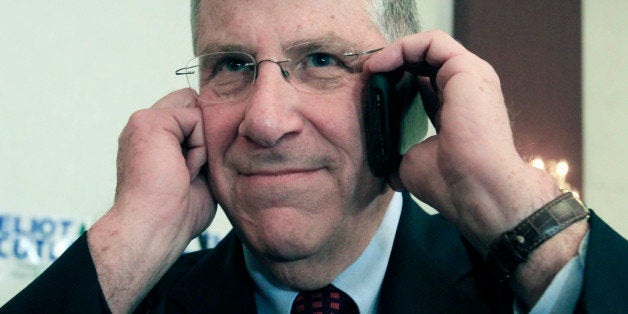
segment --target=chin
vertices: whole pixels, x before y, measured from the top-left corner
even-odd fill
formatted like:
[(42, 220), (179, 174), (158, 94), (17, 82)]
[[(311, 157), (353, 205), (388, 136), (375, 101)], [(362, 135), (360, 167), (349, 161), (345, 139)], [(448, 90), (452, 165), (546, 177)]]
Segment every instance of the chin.
[(298, 248), (294, 246), (278, 246), (266, 245), (263, 251), (259, 252), (259, 254), (269, 261), (276, 263), (288, 263), (297, 261), (305, 259), (312, 255), (312, 250), (302, 248)]
[(298, 210), (282, 208), (284, 209), (267, 210), (266, 215), (257, 218), (255, 224), (239, 225), (238, 232), (249, 248), (256, 252), (259, 255), (270, 261), (283, 263), (301, 260), (315, 255), (326, 245), (327, 241), (334, 232), (334, 226), (328, 224), (317, 222), (318, 220), (310, 215), (302, 215)]
[(248, 247), (260, 257), (270, 262), (277, 263), (288, 263), (306, 259), (314, 255), (319, 251), (318, 246), (307, 243), (301, 239), (296, 239), (296, 241), (291, 241), (290, 239), (274, 237), (256, 237), (254, 241), (251, 241), (245, 238), (244, 240)]

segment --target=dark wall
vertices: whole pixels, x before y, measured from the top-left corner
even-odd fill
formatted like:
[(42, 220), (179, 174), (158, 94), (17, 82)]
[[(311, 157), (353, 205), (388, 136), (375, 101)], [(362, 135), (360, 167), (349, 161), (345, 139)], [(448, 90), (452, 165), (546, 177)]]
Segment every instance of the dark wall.
[(504, 94), (513, 123), (516, 144), (521, 155), (525, 157), (541, 156), (545, 159), (567, 159), (570, 169), (567, 180), (577, 191), (582, 191), (582, 126), (581, 58), (581, 1), (556, 0), (552, 1), (528, 0), (456, 0), (455, 5), (455, 37), (469, 49), (493, 65), (500, 77)]

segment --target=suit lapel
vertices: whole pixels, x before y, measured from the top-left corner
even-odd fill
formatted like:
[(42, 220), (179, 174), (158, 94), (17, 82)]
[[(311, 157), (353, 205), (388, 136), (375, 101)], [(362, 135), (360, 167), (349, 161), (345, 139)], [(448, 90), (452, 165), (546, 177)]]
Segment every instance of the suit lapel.
[(379, 303), (379, 312), (384, 313), (447, 312), (453, 311), (474, 312), (473, 309), (486, 310), (486, 301), (475, 293), (478, 288), (471, 279), (472, 266), (469, 255), (456, 229), (437, 215), (433, 216), (426, 214), (406, 192), (401, 216), (390, 259), (382, 287)]
[(224, 240), (210, 253), (197, 263), (193, 267), (172, 290), (170, 296), (175, 303), (184, 308), (190, 313), (256, 313), (256, 309), (254, 297), (254, 285), (248, 274), (244, 262), (241, 242), (234, 232), (230, 232)]

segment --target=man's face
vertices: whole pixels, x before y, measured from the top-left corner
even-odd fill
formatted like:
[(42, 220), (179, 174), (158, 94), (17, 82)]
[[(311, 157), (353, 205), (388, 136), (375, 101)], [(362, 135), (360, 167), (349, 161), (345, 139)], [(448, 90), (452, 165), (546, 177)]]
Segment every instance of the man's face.
[[(202, 105), (209, 160), (210, 184), (213, 193), (246, 243), (256, 252), (272, 260), (289, 261), (341, 250), (347, 243), (333, 239), (354, 239), (378, 220), (387, 204), (383, 200), (388, 190), (383, 180), (373, 177), (366, 163), (361, 110), (365, 78), (358, 75), (330, 93), (308, 93), (299, 91), (283, 77), (277, 65), (270, 62), (260, 63), (258, 75), (249, 98), (238, 103)], [(281, 1), (211, 0), (202, 2), (199, 19), (198, 52), (216, 46), (236, 46), (247, 50), (258, 61), (266, 59), (286, 60), (285, 49), (295, 43), (324, 40), (345, 42), (358, 52), (384, 46), (386, 41), (367, 15), (363, 0)]]

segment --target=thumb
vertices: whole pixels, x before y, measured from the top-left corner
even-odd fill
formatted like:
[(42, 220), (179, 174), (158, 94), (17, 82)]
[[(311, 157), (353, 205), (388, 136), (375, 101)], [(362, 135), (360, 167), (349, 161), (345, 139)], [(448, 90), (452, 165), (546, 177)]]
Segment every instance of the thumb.
[(415, 196), (431, 206), (438, 208), (442, 208), (444, 200), (447, 199), (445, 194), (447, 190), (446, 183), (440, 171), (437, 158), (438, 142), (438, 135), (434, 135), (411, 147), (402, 159), (399, 170), (399, 180), (402, 186)]

